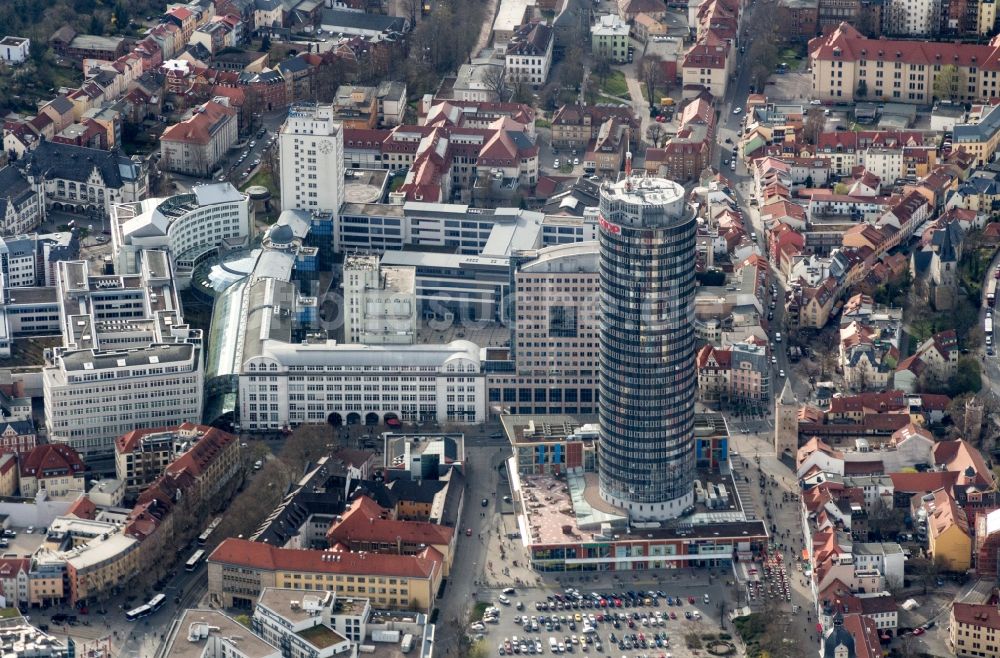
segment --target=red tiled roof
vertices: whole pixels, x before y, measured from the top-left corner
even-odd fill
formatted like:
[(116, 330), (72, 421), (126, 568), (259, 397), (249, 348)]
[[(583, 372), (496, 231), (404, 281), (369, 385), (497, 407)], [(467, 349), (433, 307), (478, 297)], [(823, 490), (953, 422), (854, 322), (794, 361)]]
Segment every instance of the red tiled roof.
[(964, 44), (956, 42), (934, 41), (909, 41), (867, 38), (849, 24), (841, 23), (837, 28), (826, 35), (812, 39), (808, 48), (810, 58), (826, 61), (854, 61), (863, 59), (870, 62), (904, 62), (910, 64), (922, 64), (926, 66), (951, 65), (966, 67), (976, 67), (986, 70), (1000, 70), (997, 55), (998, 49), (992, 45)]
[(81, 495), (73, 503), (66, 512), (67, 515), (71, 515), (83, 519), (93, 520), (96, 516), (97, 506), (90, 499), (88, 495)]
[(37, 446), (24, 456), (20, 464), (20, 471), (21, 477), (43, 477), (83, 474), (86, 469), (85, 464), (74, 449), (69, 446), (61, 444), (47, 444)]
[(208, 101), (202, 105), (200, 110), (184, 121), (170, 126), (161, 134), (161, 141), (173, 141), (200, 144), (204, 145), (210, 142), (214, 128), (229, 117), (235, 117), (237, 113), (234, 109), (213, 101)]
[(992, 629), (1000, 629), (1000, 609), (994, 604), (972, 604), (955, 602), (952, 606), (952, 613), (956, 622), (976, 627)]
[[(369, 553), (352, 553), (280, 548), (270, 545), (237, 538), (227, 538), (210, 554), (209, 561), (219, 563), (271, 571), (276, 570), (321, 573), (363, 574), (392, 577), (430, 578), (441, 569), (441, 557), (439, 552), (430, 547), (418, 556), (406, 556)], [(325, 558), (335, 554), (338, 559), (330, 560)]]
[(399, 541), (406, 544), (449, 545), (454, 535), (454, 528), (427, 522), (399, 520), (385, 518), (386, 511), (366, 495), (352, 501), (350, 508), (344, 512), (340, 521), (334, 523), (326, 533), (327, 540), (332, 545), (338, 543), (350, 545), (354, 542), (361, 542), (394, 544)]
[(889, 476), (892, 480), (894, 491), (902, 493), (928, 493), (943, 488), (950, 488), (954, 486), (957, 480), (957, 473), (946, 471), (935, 471), (931, 472), (905, 473), (890, 473)]

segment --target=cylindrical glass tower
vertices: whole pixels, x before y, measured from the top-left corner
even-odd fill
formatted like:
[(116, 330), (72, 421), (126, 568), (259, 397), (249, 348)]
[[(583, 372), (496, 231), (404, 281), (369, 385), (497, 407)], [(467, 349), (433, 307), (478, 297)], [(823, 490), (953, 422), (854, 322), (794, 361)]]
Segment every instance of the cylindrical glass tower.
[(633, 520), (653, 521), (678, 517), (693, 506), (694, 454), (694, 410), (697, 383), (693, 306), (695, 293), (696, 219), (680, 184), (664, 179), (627, 176), (624, 180), (602, 187), (600, 201), (600, 286), (601, 308), (600, 339), (600, 490), (603, 500), (628, 512)]

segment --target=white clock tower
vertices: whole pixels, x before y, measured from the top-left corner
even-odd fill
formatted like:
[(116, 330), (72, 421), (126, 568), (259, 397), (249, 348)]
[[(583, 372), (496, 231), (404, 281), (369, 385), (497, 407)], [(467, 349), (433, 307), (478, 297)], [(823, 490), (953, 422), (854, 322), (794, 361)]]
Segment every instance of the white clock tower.
[(279, 134), (282, 209), (298, 209), (310, 211), (329, 211), (337, 215), (344, 201), (344, 174), (343, 125), (333, 119), (334, 113), (331, 105), (292, 106)]

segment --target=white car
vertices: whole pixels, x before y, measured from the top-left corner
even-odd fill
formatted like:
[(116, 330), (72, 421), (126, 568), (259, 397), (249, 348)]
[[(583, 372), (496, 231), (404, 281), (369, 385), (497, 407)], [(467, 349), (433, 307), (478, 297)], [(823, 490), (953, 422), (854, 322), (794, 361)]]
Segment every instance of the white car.
[(473, 631), (477, 631), (482, 632), (486, 630), (486, 626), (481, 622), (473, 622), (470, 627)]
[(559, 159), (555, 159), (554, 161), (554, 165), (553, 166), (558, 169), (560, 166), (560, 161)]
[(779, 377), (784, 378), (785, 376), (785, 372), (783, 369), (779, 369)]
[(501, 595), (498, 599), (499, 602), (504, 605), (510, 605), (511, 602), (509, 598), (503, 595)]
[(810, 105), (812, 105), (817, 106), (822, 105), (822, 101), (818, 99), (814, 99), (810, 101)]
[(579, 158), (574, 158), (573, 161), (574, 166), (578, 166), (579, 164)]
[(743, 109), (742, 107), (736, 107), (735, 109), (734, 107), (733, 113), (734, 115), (738, 115), (742, 113)]

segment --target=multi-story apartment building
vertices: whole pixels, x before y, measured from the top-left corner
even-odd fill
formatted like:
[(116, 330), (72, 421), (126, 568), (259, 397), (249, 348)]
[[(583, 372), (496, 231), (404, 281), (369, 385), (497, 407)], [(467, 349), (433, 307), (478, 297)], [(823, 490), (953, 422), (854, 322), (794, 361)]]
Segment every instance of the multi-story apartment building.
[(37, 191), (29, 182), (18, 168), (8, 165), (0, 169), (0, 235), (17, 235), (34, 229), (42, 219), (42, 204)]
[(28, 606), (30, 602), (29, 591), (29, 573), (31, 562), (30, 558), (24, 557), (8, 557), (0, 559), (0, 587), (6, 600), (7, 606), (14, 607)]
[(281, 198), (283, 209), (301, 209), (309, 211), (329, 211), (337, 214), (344, 201), (344, 141), (343, 126), (335, 119), (336, 111), (332, 105), (316, 106), (296, 106), (289, 109), (288, 116), (279, 133)]
[(554, 43), (554, 33), (552, 27), (544, 23), (529, 23), (516, 28), (512, 40), (508, 43), (505, 54), (507, 78), (512, 84), (523, 83), (536, 87), (546, 84), (552, 61), (552, 54)]
[(217, 253), (220, 246), (235, 247), (253, 234), (249, 197), (239, 191), (229, 182), (194, 186), (189, 193), (163, 198), (151, 198), (136, 202), (116, 205), (111, 208), (111, 225), (112, 251), (117, 273), (137, 273), (141, 265), (140, 253), (148, 249), (164, 250), (171, 258), (178, 288), (187, 288), (194, 265)]
[[(138, 492), (152, 483), (166, 471), (174, 472), (183, 467), (192, 459), (196, 460), (207, 452), (211, 454), (211, 469), (224, 473), (231, 469), (235, 451), (235, 444), (229, 435), (217, 429), (191, 423), (185, 423), (176, 427), (159, 429), (134, 430), (118, 438), (115, 443), (115, 463), (116, 477), (124, 483), (128, 492)], [(210, 465), (207, 461), (197, 469), (201, 473)], [(225, 479), (208, 472), (209, 480)], [(191, 452), (190, 459), (184, 456)]]
[(72, 448), (66, 445), (52, 444), (39, 445), (20, 458), (19, 466), (20, 493), (22, 497), (33, 498), (40, 490), (44, 490), (49, 497), (64, 496), (72, 492), (81, 493), (85, 491), (85, 466), (78, 453)]
[(722, 349), (706, 345), (697, 353), (696, 362), (698, 370), (699, 398), (705, 401), (715, 401), (735, 407), (762, 409), (770, 398), (770, 390), (768, 352), (764, 341), (751, 338), (746, 341)]
[(934, 89), (937, 83), (953, 91), (953, 101), (970, 101), (985, 100), (1000, 95), (1000, 43), (995, 39), (988, 44), (870, 39), (849, 24), (843, 23), (828, 34), (811, 40), (809, 46), (813, 97), (826, 102), (853, 102), (858, 98), (918, 104), (929, 104), (942, 94)]
[(629, 25), (615, 14), (601, 15), (597, 22), (591, 26), (592, 50), (594, 54), (608, 59), (616, 63), (627, 63), (628, 51), (630, 44), (629, 34), (630, 30)]
[(956, 601), (952, 605), (949, 628), (949, 644), (959, 658), (1000, 658), (1000, 612), (995, 604), (983, 603), (965, 603)]
[(344, 300), (343, 309), (345, 342), (371, 345), (382, 344), (412, 344), (416, 341), (417, 325), (416, 277), (414, 268), (381, 267), (377, 255), (349, 255), (345, 257), (343, 272)]
[(138, 275), (119, 276), (90, 276), (87, 263), (75, 261), (59, 262), (57, 284), (60, 323), (64, 346), (47, 351), (43, 377), (46, 419), (50, 442), (69, 444), (85, 457), (113, 452), (115, 438), (133, 429), (170, 426), (200, 419), (202, 390), (201, 333), (183, 323), (168, 256), (162, 251), (143, 251)]
[(882, 0), (819, 0), (817, 9), (818, 29), (822, 34), (827, 34), (843, 22), (853, 25), (863, 34), (876, 39), (881, 35), (883, 4)]
[(554, 114), (552, 122), (552, 146), (560, 148), (583, 149), (597, 137), (604, 122), (612, 118), (617, 118), (630, 126), (632, 138), (636, 138), (639, 126), (636, 118), (630, 108), (564, 105)]
[(718, 37), (712, 32), (708, 32), (704, 38), (689, 49), (684, 58), (682, 65), (682, 79), (684, 87), (691, 90), (691, 96), (696, 95), (693, 90), (703, 88), (716, 98), (724, 98), (732, 71), (734, 58), (732, 54), (733, 49), (730, 43)]
[(201, 177), (210, 175), (238, 138), (238, 113), (236, 109), (229, 107), (227, 98), (220, 97), (194, 108), (192, 115), (183, 121), (168, 127), (160, 137), (160, 167), (165, 170)]
[(931, 37), (938, 35), (942, 29), (943, 8), (941, 0), (889, 0), (883, 5), (882, 16), (883, 21), (882, 30), (887, 36)]
[(330, 590), (345, 598), (356, 596), (367, 597), (376, 607), (428, 611), (432, 608), (443, 575), (441, 555), (428, 546), (420, 555), (387, 555), (279, 548), (268, 544), (233, 538), (223, 540), (208, 558), (209, 597), (215, 606), (249, 608), (265, 588), (274, 587), (302, 590)]
[(6, 238), (0, 237), (0, 288), (11, 288), (45, 286), (55, 286), (55, 264), (62, 260), (74, 260), (78, 258), (80, 245), (77, 231), (71, 230), (62, 233), (42, 234), (29, 234)]

